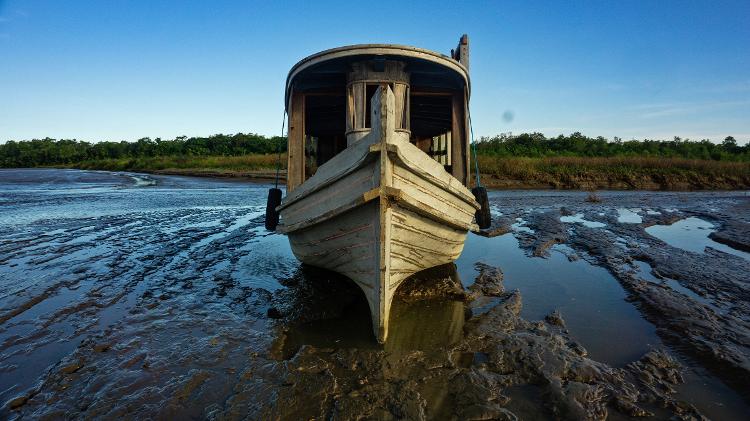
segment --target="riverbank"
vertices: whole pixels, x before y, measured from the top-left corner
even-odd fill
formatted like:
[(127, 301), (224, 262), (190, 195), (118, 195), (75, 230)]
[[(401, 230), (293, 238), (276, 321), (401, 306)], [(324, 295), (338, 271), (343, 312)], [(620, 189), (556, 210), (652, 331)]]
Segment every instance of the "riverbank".
[[(540, 158), (480, 156), (479, 163), (483, 185), (495, 189), (559, 189), (582, 190), (671, 190), (678, 191), (701, 190), (737, 190), (750, 189), (750, 162), (741, 162), (642, 157), (556, 157)], [(275, 176), (278, 157), (272, 153), (240, 156), (160, 157), (85, 161), (63, 167), (95, 170), (130, 171), (156, 174), (229, 178), (252, 180), (272, 180)], [(280, 178), (285, 179), (286, 154), (281, 156)]]

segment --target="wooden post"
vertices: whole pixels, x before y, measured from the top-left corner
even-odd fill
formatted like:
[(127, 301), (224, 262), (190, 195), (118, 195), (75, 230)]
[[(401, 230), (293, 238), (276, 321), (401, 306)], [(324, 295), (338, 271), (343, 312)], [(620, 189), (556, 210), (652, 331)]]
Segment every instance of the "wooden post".
[(469, 67), (469, 43), (467, 34), (463, 34), (461, 38), (457, 47), (458, 60), (468, 71)]
[(293, 91), (290, 101), (289, 111), (288, 148), (287, 191), (287, 195), (291, 192), (304, 181), (304, 167), (305, 163), (304, 146), (305, 141), (304, 114), (304, 94)]
[(452, 162), (451, 160), (452, 175), (463, 184), (467, 186), (469, 161), (468, 150), (468, 136), (466, 136), (466, 118), (464, 96), (463, 90), (452, 95), (452, 125), (451, 132), (452, 136), (451, 151)]

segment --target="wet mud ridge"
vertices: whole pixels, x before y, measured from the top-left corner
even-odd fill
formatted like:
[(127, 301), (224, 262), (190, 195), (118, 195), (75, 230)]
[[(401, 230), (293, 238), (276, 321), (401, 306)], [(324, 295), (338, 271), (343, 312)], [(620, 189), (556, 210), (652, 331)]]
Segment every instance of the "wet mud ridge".
[[(300, 265), (290, 253), (285, 237), (264, 231), (261, 218), (266, 191), (262, 186), (174, 177), (132, 181), (128, 176), (66, 171), (49, 180), (74, 186), (64, 192), (21, 183), (0, 189), (3, 202), (0, 247), (0, 295), (0, 419), (456, 419), (669, 419), (740, 418), (747, 413), (748, 327), (747, 248), (748, 196), (741, 194), (600, 193), (601, 203), (586, 202), (584, 193), (493, 192), (491, 198), (495, 223), (491, 239), (472, 236), (458, 263), (423, 272), (406, 281), (394, 300), (390, 340), (381, 347), (372, 337), (368, 306), (357, 286), (333, 273)], [(628, 326), (649, 326), (657, 335), (627, 353), (615, 353)], [(587, 293), (607, 283), (623, 292), (600, 304)], [(619, 308), (639, 321), (602, 321), (608, 308)], [(588, 274), (593, 282), (573, 290), (577, 274)], [(514, 261), (527, 265), (520, 275)]]
[(583, 258), (591, 263), (608, 269), (626, 290), (629, 298), (656, 327), (659, 335), (671, 348), (707, 369), (742, 396), (750, 396), (750, 255), (745, 252), (750, 244), (750, 236), (745, 235), (750, 229), (750, 197), (746, 194), (705, 194), (702, 198), (676, 193), (640, 193), (625, 195), (610, 192), (603, 197), (602, 203), (592, 204), (585, 200), (560, 202), (558, 198), (535, 198), (535, 207), (530, 209), (528, 200), (504, 201), (504, 211), (516, 215), (521, 214), (529, 230), (517, 233), (520, 245), (531, 255), (542, 256), (555, 244), (564, 244), (563, 252), (572, 260)]

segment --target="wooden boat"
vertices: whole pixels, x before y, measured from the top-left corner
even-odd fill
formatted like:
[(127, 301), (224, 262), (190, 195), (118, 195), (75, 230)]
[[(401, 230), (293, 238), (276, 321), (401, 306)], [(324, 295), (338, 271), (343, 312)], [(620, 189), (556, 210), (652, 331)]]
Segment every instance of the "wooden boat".
[(469, 181), (468, 103), (470, 84), (468, 74), (468, 40), (465, 34), (450, 57), (418, 48), (392, 45), (358, 45), (327, 50), (304, 59), (291, 68), (286, 85), (286, 101), (289, 118), (287, 194), (278, 209), (283, 220), (278, 230), (287, 234), (294, 254), (301, 262), (335, 271), (352, 279), (364, 292), (370, 307), (375, 336), (381, 343), (387, 338), (389, 314), (394, 293), (403, 280), (418, 271), (455, 261), (462, 251), (467, 232), (477, 229), (474, 218), (479, 205), (467, 185)]

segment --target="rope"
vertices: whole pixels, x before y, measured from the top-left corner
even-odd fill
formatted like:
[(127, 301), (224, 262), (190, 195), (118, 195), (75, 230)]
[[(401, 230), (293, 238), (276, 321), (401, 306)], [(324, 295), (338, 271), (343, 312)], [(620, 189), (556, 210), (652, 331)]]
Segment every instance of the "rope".
[(476, 179), (477, 187), (481, 187), (480, 175), (477, 156), (477, 149), (475, 139), (474, 141), (473, 126), (471, 120), (470, 110), (467, 106), (467, 112), (469, 123), (470, 133), (475, 165)]
[[(277, 146), (277, 160), (276, 169), (275, 184), (275, 188), (278, 188), (279, 175), (281, 162), (281, 146), (282, 142), (279, 142)], [(286, 118), (287, 113), (284, 109), (282, 124), (281, 135), (282, 140), (284, 138), (284, 134)]]

